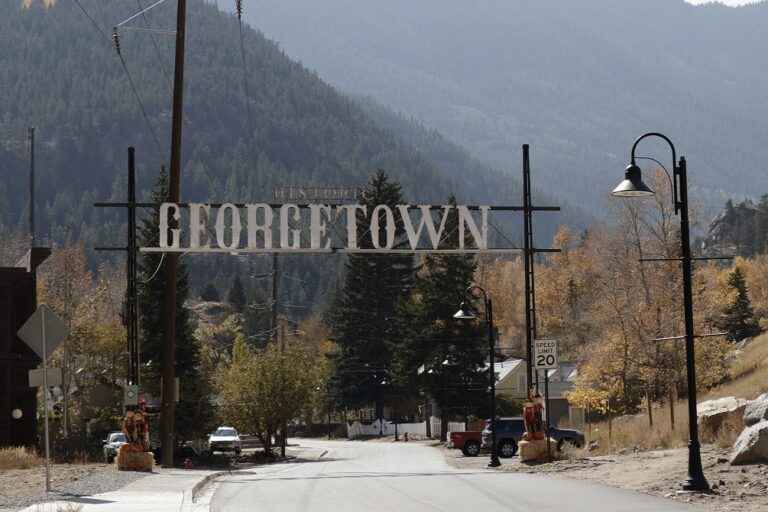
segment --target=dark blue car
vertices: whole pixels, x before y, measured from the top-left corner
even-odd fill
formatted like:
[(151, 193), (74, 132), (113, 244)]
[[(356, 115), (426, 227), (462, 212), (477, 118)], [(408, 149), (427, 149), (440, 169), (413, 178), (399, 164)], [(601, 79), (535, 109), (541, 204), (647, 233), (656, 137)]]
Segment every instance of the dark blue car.
[[(496, 430), (496, 442), (499, 457), (506, 458), (511, 457), (517, 453), (518, 445), (523, 435), (526, 431), (523, 417), (512, 417), (510, 418), (497, 418), (495, 422)], [(581, 431), (573, 429), (562, 429), (549, 425), (549, 436), (557, 441), (557, 448), (559, 451), (564, 443), (569, 443), (577, 447), (583, 446), (585, 442), (585, 436)], [(487, 449), (491, 449), (491, 433), (489, 429), (490, 422), (486, 422), (486, 426), (482, 433), (482, 448)]]

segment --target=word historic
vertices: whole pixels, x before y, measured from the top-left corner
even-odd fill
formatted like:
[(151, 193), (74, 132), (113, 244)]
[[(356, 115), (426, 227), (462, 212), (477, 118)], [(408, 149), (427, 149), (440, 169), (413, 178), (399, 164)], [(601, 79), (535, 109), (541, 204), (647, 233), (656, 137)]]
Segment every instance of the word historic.
[[(377, 205), (372, 208), (358, 204), (325, 205), (321, 204), (298, 205), (294, 204), (271, 205), (258, 203), (239, 205), (228, 203), (217, 205), (197, 203), (188, 204), (182, 217), (182, 206), (175, 203), (164, 203), (160, 205), (159, 247), (143, 247), (141, 252), (409, 252), (418, 251), (441, 252), (475, 252), (488, 250), (488, 206)], [(456, 210), (458, 247), (446, 248), (442, 242), (446, 235), (446, 223), (452, 210)], [(363, 236), (368, 237), (364, 249), (358, 245)]]

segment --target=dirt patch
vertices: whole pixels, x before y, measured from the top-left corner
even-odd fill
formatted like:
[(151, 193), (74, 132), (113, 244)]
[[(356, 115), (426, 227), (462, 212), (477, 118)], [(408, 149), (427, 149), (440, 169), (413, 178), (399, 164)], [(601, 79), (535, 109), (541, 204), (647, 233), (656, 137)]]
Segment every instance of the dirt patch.
[[(700, 508), (717, 511), (764, 512), (768, 510), (768, 464), (732, 466), (728, 463), (729, 452), (717, 449), (714, 445), (703, 445), (702, 450), (702, 462), (705, 476), (713, 491), (709, 493), (694, 493), (681, 491), (681, 485), (687, 474), (688, 449), (684, 448), (665, 450), (639, 451), (620, 454), (556, 461), (550, 464), (521, 464), (517, 458), (503, 460), (500, 471), (539, 473), (549, 473), (564, 477), (583, 480), (645, 493), (692, 504)], [(455, 467), (464, 469), (486, 467), (488, 456), (463, 457), (458, 450), (445, 450), (448, 462)]]
[[(21, 470), (0, 470), (0, 495), (9, 496), (15, 496), (27, 494), (31, 492), (45, 491), (46, 476), (45, 465)], [(55, 488), (81, 479), (96, 472), (115, 471), (115, 466), (101, 463), (85, 463), (83, 464), (52, 464), (50, 472), (51, 482), (51, 488)]]

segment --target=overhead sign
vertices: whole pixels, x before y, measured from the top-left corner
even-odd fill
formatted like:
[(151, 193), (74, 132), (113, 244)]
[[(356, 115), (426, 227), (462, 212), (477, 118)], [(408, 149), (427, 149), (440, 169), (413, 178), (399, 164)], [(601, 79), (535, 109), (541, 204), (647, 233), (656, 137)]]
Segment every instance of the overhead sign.
[(274, 199), (277, 201), (287, 200), (292, 201), (313, 201), (326, 200), (333, 201), (356, 200), (363, 190), (358, 187), (330, 187), (308, 186), (273, 186)]
[(30, 387), (45, 387), (45, 374), (47, 371), (47, 383), (48, 387), (61, 385), (63, 381), (61, 368), (46, 368), (45, 370), (39, 369), (30, 370), (28, 375)]
[[(489, 212), (495, 208), (510, 210), (504, 207), (449, 205), (436, 206), (428, 205), (378, 205), (371, 208), (360, 204), (315, 204), (303, 205), (237, 204), (229, 203), (218, 205), (196, 203), (188, 204), (182, 217), (182, 205), (167, 202), (159, 206), (159, 247), (142, 247), (141, 252), (358, 252), (399, 253), (421, 251), (452, 253), (499, 252), (520, 252), (519, 248), (488, 249)], [(453, 211), (457, 216), (457, 248), (445, 248), (446, 220)], [(370, 236), (371, 248), (361, 248), (358, 244), (362, 235)], [(364, 224), (358, 224), (361, 217), (367, 218)], [(396, 235), (403, 231), (405, 235), (402, 240)]]
[(45, 304), (41, 304), (19, 330), (17, 334), (41, 359), (45, 359), (69, 334), (69, 329), (65, 323), (51, 310)]
[(545, 339), (541, 340), (534, 340), (534, 369), (556, 369), (558, 366), (558, 342), (554, 339)]

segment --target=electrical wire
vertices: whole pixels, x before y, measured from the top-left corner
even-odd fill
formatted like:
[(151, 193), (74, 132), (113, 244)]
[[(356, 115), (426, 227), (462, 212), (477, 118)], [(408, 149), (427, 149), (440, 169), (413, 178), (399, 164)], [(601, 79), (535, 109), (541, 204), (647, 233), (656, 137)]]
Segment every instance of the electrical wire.
[(76, 3), (81, 10), (84, 14), (90, 21), (102, 36), (108, 41), (111, 46), (112, 44), (112, 40), (101, 28), (83, 6), (80, 2), (80, 0), (75, 0)]
[(162, 159), (166, 159), (157, 135), (149, 119), (149, 117), (139, 95), (129, 70), (121, 53), (116, 31), (115, 30), (114, 40), (107, 35), (81, 3), (80, 0), (75, 0), (76, 4), (96, 29), (116, 50), (138, 103), (144, 118), (151, 132)]
[(251, 111), (249, 86), (247, 78), (246, 56), (245, 53), (243, 32), (241, 14), (242, 16), (242, 0), (236, 0), (236, 7), (239, 31), (239, 36), (242, 60), (244, 89), (245, 101), (247, 109), (249, 128), (249, 134), (251, 139), (255, 139), (255, 133), (253, 128), (253, 124)]
[[(172, 89), (172, 84), (169, 73), (165, 64), (161, 57), (154, 35), (150, 31), (150, 38), (152, 42), (155, 52), (162, 69), (168, 85)], [(140, 0), (136, 0), (142, 16), (145, 25), (148, 30), (152, 30), (148, 19), (146, 13)]]
[(139, 280), (139, 282), (146, 283), (150, 282), (158, 273), (160, 269), (162, 266), (164, 259), (166, 253), (161, 253), (161, 258), (156, 269), (152, 275), (146, 280)]
[[(170, 74), (161, 55), (153, 33), (153, 30), (146, 15), (146, 11), (150, 9), (144, 9), (141, 0), (137, 0), (137, 4), (141, 12), (143, 20), (151, 39), (155, 52), (157, 58), (163, 71), (164, 76), (171, 92), (173, 91), (173, 84), (170, 78)], [(182, 121), (189, 135), (189, 139), (198, 155), (202, 155), (203, 153), (198, 146), (196, 142), (191, 128), (185, 116), (182, 116)], [(213, 174), (203, 159), (199, 156), (198, 160), (203, 166), (208, 174)]]
[(130, 84), (136, 98), (139, 104), (141, 111), (153, 137), (160, 155), (163, 161), (167, 160), (161, 144), (155, 130), (150, 121), (149, 117), (138, 92), (126, 63), (120, 51), (118, 49), (118, 55), (125, 71)]

